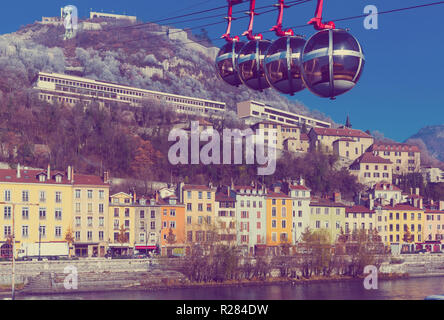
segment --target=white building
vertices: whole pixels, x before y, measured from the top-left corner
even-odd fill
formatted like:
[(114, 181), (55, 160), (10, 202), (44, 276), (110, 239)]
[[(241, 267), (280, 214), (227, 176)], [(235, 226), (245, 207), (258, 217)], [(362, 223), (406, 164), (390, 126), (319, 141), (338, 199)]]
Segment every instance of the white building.
[(297, 183), (292, 183), (288, 184), (288, 193), (292, 200), (292, 205), (293, 213), (292, 211), (293, 223), (292, 229), (293, 233), (293, 244), (300, 242), (302, 233), (310, 226), (310, 212), (311, 190), (304, 185), (304, 181), (302, 180)]
[(86, 78), (62, 74), (39, 72), (33, 88), (39, 92), (39, 98), (50, 103), (57, 102), (69, 105), (80, 103), (87, 105), (94, 101), (106, 107), (110, 107), (112, 103), (117, 103), (126, 104), (133, 107), (139, 107), (144, 100), (153, 100), (163, 104), (170, 105), (174, 111), (178, 113), (193, 114), (201, 116), (222, 116), (226, 107), (226, 103), (184, 96), (136, 88), (103, 81), (93, 80)]
[(236, 197), (236, 225), (237, 245), (244, 249), (244, 253), (254, 254), (257, 246), (266, 246), (266, 207), (265, 190), (259, 187), (243, 186), (235, 186), (234, 189)]
[(263, 103), (254, 101), (245, 101), (237, 104), (237, 109), (238, 117), (244, 120), (247, 124), (251, 125), (264, 120), (270, 121), (281, 124), (297, 126), (301, 127), (304, 123), (309, 128), (313, 127), (328, 128), (332, 127), (330, 123), (309, 117), (272, 107)]
[(435, 183), (444, 182), (444, 171), (439, 168), (429, 167), (422, 167), (421, 170), (420, 170), (423, 176), (424, 180), (428, 183)]

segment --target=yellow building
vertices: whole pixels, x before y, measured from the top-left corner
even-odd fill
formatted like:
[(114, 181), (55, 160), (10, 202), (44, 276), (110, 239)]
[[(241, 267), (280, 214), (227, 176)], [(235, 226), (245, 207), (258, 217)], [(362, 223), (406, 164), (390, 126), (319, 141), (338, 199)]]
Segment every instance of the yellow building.
[(406, 243), (403, 239), (407, 229), (413, 237), (410, 242), (424, 242), (424, 233), (425, 219), (424, 209), (414, 207), (408, 204), (397, 204), (392, 206), (383, 206), (382, 209), (383, 214), (387, 219), (387, 245)]
[(310, 224), (309, 229), (312, 231), (323, 229), (328, 230), (330, 237), (331, 242), (334, 243), (341, 231), (341, 227), (344, 231), (345, 225), (345, 213), (346, 207), (341, 201), (341, 197), (340, 193), (334, 193), (333, 200), (325, 198), (317, 198), (313, 197), (310, 203)]
[(270, 248), (275, 248), (280, 245), (285, 244), (291, 244), (293, 240), (292, 235), (292, 198), (281, 192), (280, 188), (276, 187), (273, 191), (268, 191), (266, 195), (266, 228), (267, 232), (266, 237), (266, 245)]
[[(363, 131), (344, 127), (335, 129), (331, 128), (314, 128), (309, 131), (310, 147), (313, 150), (318, 150), (330, 154), (336, 153), (341, 156), (346, 156), (348, 150), (349, 152), (349, 158), (353, 160), (364, 154), (369, 147), (373, 144), (374, 138)], [(351, 142), (353, 145), (353, 149), (345, 150), (350, 147)], [(342, 139), (347, 139), (349, 143), (348, 147), (346, 141), (342, 141)], [(353, 139), (353, 142), (349, 141)], [(346, 142), (343, 145), (342, 142)]]
[(372, 145), (368, 150), (374, 154), (383, 158), (389, 160), (393, 163), (393, 174), (400, 175), (409, 173), (420, 172), (421, 164), (420, 160), (421, 156), (419, 148), (416, 146), (406, 144), (396, 143), (387, 143), (377, 142)]
[[(68, 231), (72, 231), (75, 238), (73, 246), (83, 244), (86, 251), (85, 255), (105, 253), (105, 239), (99, 240), (101, 232), (105, 233), (106, 219), (107, 199), (109, 184), (102, 181), (100, 177), (78, 174), (74, 174), (74, 170), (70, 167), (64, 172), (53, 170), (48, 166), (48, 170), (33, 170), (23, 169), (18, 165), (17, 170), (9, 169), (0, 170), (0, 190), (1, 198), (0, 203), (2, 214), (0, 220), (2, 231), (0, 235), (0, 241), (2, 248), (2, 254), (7, 253), (10, 248), (9, 244), (13, 226), (12, 222), (14, 217), (16, 245), (17, 250), (21, 245), (41, 243), (66, 242), (65, 238)], [(77, 190), (98, 190), (96, 201), (90, 201), (97, 205), (89, 211), (89, 204), (85, 201), (85, 208), (80, 205), (78, 214), (92, 219), (85, 218), (83, 223), (75, 218), (76, 200)], [(103, 227), (99, 226), (100, 211), (99, 206), (99, 194), (103, 195)], [(83, 241), (82, 234), (90, 238)], [(78, 221), (79, 225), (77, 229), (74, 224)]]
[(181, 199), (185, 206), (185, 218), (186, 216), (185, 224), (186, 240), (189, 247), (193, 244), (198, 243), (212, 242), (212, 235), (216, 232), (215, 217), (216, 219), (215, 210), (215, 201), (216, 189), (211, 186), (201, 185), (182, 185), (182, 189), (180, 192), (182, 195)]
[[(109, 249), (113, 255), (123, 255), (132, 254), (134, 249), (136, 240), (135, 233), (135, 217), (136, 207), (133, 196), (123, 192), (121, 192), (110, 196), (108, 219), (108, 237)], [(123, 233), (125, 237), (122, 237)]]
[(359, 182), (368, 186), (371, 187), (375, 184), (383, 182), (391, 183), (392, 179), (392, 168), (393, 166), (390, 160), (382, 158), (373, 154), (369, 152), (366, 152), (352, 163), (349, 168), (350, 172), (357, 177)]

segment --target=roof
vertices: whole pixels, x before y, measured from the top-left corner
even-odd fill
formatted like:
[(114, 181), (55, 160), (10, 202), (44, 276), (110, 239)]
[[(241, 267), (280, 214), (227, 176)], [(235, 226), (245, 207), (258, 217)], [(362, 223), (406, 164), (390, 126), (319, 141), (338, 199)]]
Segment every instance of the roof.
[(299, 190), (310, 191), (310, 189), (304, 186), (300, 185), (291, 185), (290, 184), (289, 189), (294, 190)]
[[(24, 183), (31, 184), (29, 183), (44, 184), (67, 184), (71, 185), (71, 181), (67, 180), (67, 175), (60, 171), (54, 170), (51, 175), (51, 178), (44, 181), (39, 181), (38, 176), (43, 174), (47, 175), (47, 171), (37, 170), (28, 170), (24, 169), (20, 170), (21, 176), (20, 178), (17, 178), (17, 169), (0, 169), (0, 182), (20, 183)], [(74, 176), (74, 185), (93, 185), (108, 186), (109, 184), (104, 183), (102, 178), (98, 176), (79, 174), (75, 173)], [(61, 182), (56, 182), (55, 177), (57, 175), (61, 176)]]
[(382, 207), (383, 210), (397, 210), (414, 211), (424, 211), (423, 209), (417, 208), (412, 206), (408, 204), (396, 204), (393, 208), (391, 205), (387, 205)]
[(307, 134), (305, 133), (301, 133), (300, 136), (300, 140), (304, 140), (309, 141), (309, 138)]
[(350, 138), (341, 138), (339, 139), (334, 141), (333, 143), (344, 142), (354, 142), (356, 141)]
[(353, 129), (347, 128), (340, 128), (336, 129), (332, 128), (313, 128), (314, 132), (318, 135), (331, 136), (352, 137), (367, 138), (373, 138), (372, 136), (360, 130)]
[(290, 197), (284, 193), (281, 192), (277, 193), (272, 191), (268, 191), (266, 195), (269, 198), (286, 198), (290, 199)]
[(217, 194), (216, 192), (215, 200), (219, 202), (235, 202), (236, 200), (235, 198), (231, 197), (225, 193), (219, 192)]
[(346, 208), (346, 213), (375, 213), (375, 211), (365, 207), (361, 205), (354, 205), (354, 206)]
[(367, 152), (365, 153), (355, 160), (351, 166), (361, 163), (377, 163), (388, 164), (392, 164), (392, 162), (390, 160), (382, 158), (382, 157), (374, 155), (370, 152)]
[(370, 150), (375, 151), (394, 151), (413, 152), (420, 152), (420, 150), (417, 146), (400, 143), (393, 143), (375, 142), (370, 148)]
[[(384, 183), (383, 182), (375, 184), (374, 189), (374, 190), (381, 191), (401, 191), (401, 189), (394, 185), (389, 183)], [(385, 189), (384, 190), (384, 185), (387, 188)]]
[(423, 197), (419, 195), (414, 194), (410, 194), (410, 195), (406, 197), (409, 199), (423, 199)]
[(185, 185), (183, 188), (183, 190), (192, 190), (207, 191), (211, 191), (215, 189), (215, 188), (210, 187), (206, 185), (193, 185), (189, 184), (191, 185)]
[(314, 206), (314, 207), (318, 206), (323, 207), (346, 207), (346, 205), (341, 202), (336, 202), (329, 200), (331, 199), (326, 199), (314, 197), (312, 197), (310, 204), (310, 206)]
[(425, 210), (425, 213), (428, 214), (444, 214), (444, 211), (438, 210)]

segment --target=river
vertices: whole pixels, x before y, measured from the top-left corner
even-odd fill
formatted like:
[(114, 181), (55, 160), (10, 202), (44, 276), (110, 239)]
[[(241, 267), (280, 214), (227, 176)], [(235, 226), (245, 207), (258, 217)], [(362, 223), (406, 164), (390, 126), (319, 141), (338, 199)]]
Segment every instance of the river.
[(444, 294), (444, 277), (430, 277), (428, 278), (415, 278), (380, 281), (377, 290), (366, 290), (361, 281), (330, 282), (296, 285), (274, 285), (246, 287), (227, 287), (160, 290), (153, 292), (129, 291), (71, 294), (67, 295), (34, 296), (18, 297), (18, 299), (36, 300), (40, 299), (49, 300), (62, 300), (66, 299), (73, 300), (423, 300), (427, 295)]

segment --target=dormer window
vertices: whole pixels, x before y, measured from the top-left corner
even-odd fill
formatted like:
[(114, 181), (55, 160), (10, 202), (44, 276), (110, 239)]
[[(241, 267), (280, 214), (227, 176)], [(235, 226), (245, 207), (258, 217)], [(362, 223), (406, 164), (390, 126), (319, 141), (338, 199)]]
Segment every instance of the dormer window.
[(150, 205), (155, 205), (155, 200), (153, 199), (150, 200)]
[(45, 182), (46, 180), (46, 175), (42, 174), (41, 174), (38, 176), (39, 182)]
[(63, 178), (59, 175), (57, 175), (56, 174), (55, 179), (57, 183), (61, 183), (62, 179)]
[(141, 199), (139, 200), (140, 204), (141, 205), (145, 205), (146, 204), (146, 200), (145, 199)]
[(169, 199), (169, 204), (174, 205), (176, 204), (176, 199), (172, 198)]

